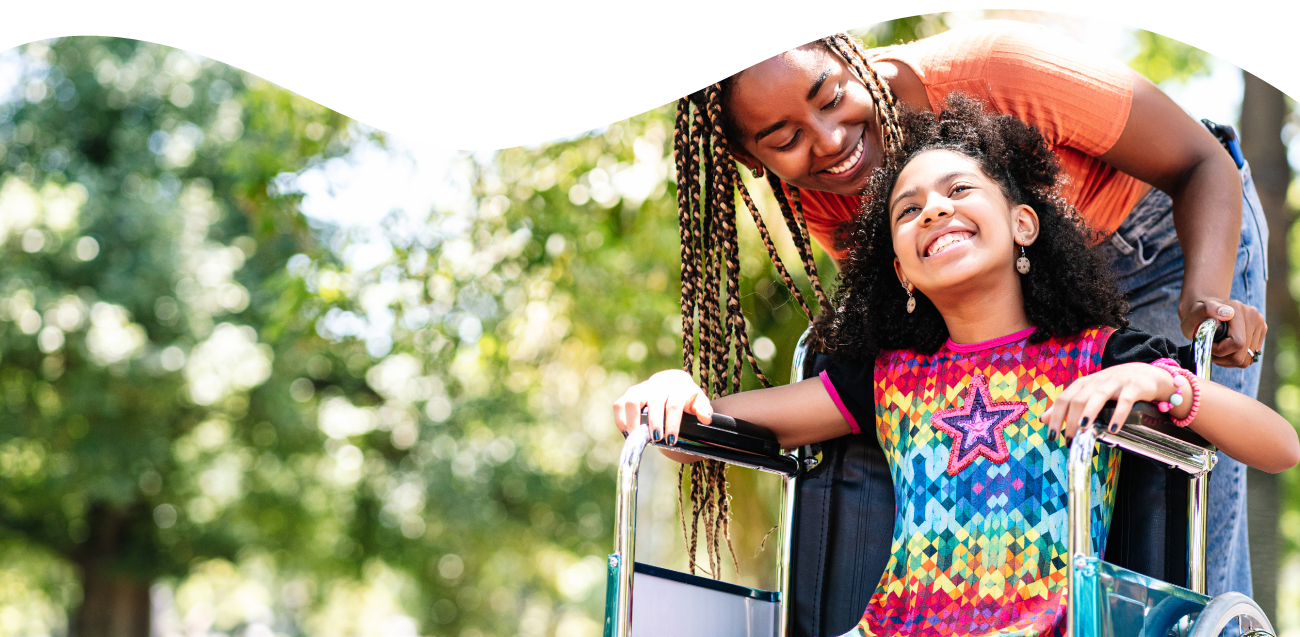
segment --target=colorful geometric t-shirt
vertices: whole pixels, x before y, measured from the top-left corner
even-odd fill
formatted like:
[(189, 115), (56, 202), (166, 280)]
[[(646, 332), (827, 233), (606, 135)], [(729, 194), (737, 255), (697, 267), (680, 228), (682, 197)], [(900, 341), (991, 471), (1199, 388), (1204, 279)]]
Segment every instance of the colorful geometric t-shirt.
[[(859, 625), (847, 635), (1052, 636), (1065, 614), (1068, 543), (1067, 442), (1047, 440), (1047, 427), (1038, 419), (1060, 392), (1074, 380), (1118, 362), (1149, 361), (1175, 353), (1170, 342), (1126, 328), (1112, 340), (1113, 328), (1092, 328), (1076, 336), (1030, 344), (1031, 329), (970, 346), (949, 342), (932, 356), (906, 351), (883, 351), (872, 365), (837, 360), (821, 378), (856, 434), (859, 422), (873, 422), (891, 469), (896, 501), (895, 525), (889, 562)], [(1095, 552), (1100, 553), (1108, 528), (1120, 455), (1103, 446), (1093, 460), (1092, 535)]]

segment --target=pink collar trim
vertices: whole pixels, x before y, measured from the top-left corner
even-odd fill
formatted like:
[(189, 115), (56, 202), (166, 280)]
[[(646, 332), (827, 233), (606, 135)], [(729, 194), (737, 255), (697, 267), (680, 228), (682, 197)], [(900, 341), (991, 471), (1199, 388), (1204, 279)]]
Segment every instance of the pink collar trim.
[(1023, 340), (1036, 331), (1036, 327), (1032, 327), (1007, 335), (986, 341), (969, 344), (963, 344), (955, 343), (950, 337), (946, 343), (946, 347), (951, 350), (956, 352), (967, 353), (979, 351), (999, 346), (1018, 341)]

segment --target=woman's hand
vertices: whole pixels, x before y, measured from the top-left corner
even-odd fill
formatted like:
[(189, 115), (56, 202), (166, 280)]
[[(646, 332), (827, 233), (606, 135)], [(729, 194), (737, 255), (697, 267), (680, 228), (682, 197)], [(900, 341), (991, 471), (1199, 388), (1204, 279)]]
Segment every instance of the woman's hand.
[[(1080, 428), (1090, 426), (1107, 401), (1117, 401), (1114, 413), (1106, 428), (1113, 433), (1118, 432), (1136, 401), (1166, 401), (1175, 391), (1173, 376), (1167, 371), (1146, 363), (1128, 363), (1108, 368), (1076, 380), (1065, 389), (1040, 418), (1049, 427), (1049, 439), (1053, 440), (1062, 433), (1068, 438), (1072, 438)], [(1190, 411), (1190, 394), (1184, 389), (1186, 399), (1178, 412)]]
[(1234, 300), (1214, 298), (1202, 298), (1193, 302), (1189, 309), (1181, 314), (1181, 329), (1191, 339), (1197, 328), (1205, 319), (1210, 318), (1228, 322), (1228, 337), (1213, 346), (1212, 351), (1214, 364), (1224, 367), (1245, 368), (1252, 364), (1254, 355), (1262, 349), (1268, 328), (1263, 315), (1254, 307)]
[(704, 424), (710, 423), (713, 411), (709, 400), (690, 375), (681, 370), (668, 370), (657, 373), (647, 380), (628, 389), (614, 404), (616, 426), (626, 435), (639, 425), (641, 408), (648, 408), (651, 437), (656, 442), (667, 439), (667, 444), (672, 445), (677, 442), (683, 412), (693, 414)]

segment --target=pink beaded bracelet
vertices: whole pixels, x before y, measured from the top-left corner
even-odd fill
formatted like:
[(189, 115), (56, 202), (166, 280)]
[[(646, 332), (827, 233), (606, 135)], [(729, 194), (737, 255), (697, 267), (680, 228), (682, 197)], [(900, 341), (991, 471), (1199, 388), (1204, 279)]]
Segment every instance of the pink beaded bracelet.
[(1187, 427), (1193, 421), (1199, 409), (1201, 393), (1197, 376), (1182, 368), (1175, 360), (1164, 358), (1151, 362), (1152, 365), (1168, 372), (1173, 376), (1176, 389), (1174, 394), (1170, 396), (1170, 400), (1157, 403), (1157, 407), (1163, 412), (1168, 412), (1174, 407), (1182, 404), (1183, 398), (1180, 380), (1185, 381), (1192, 391), (1192, 405), (1187, 417), (1181, 419), (1170, 417), (1173, 424), (1179, 427)]

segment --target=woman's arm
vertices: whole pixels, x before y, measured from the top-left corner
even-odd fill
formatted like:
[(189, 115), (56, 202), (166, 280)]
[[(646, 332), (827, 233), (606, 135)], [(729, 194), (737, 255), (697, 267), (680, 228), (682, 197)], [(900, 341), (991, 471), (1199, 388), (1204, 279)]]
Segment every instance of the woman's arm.
[(1132, 107), (1122, 133), (1110, 150), (1098, 157), (1106, 163), (1165, 192), (1172, 198), (1174, 223), (1185, 260), (1184, 281), (1179, 304), (1179, 314), (1184, 335), (1191, 339), (1197, 326), (1206, 318), (1229, 319), (1229, 337), (1214, 347), (1215, 364), (1243, 368), (1252, 362), (1246, 349), (1259, 350), (1267, 328), (1262, 315), (1255, 308), (1229, 299), (1242, 222), (1242, 195), (1240, 177), (1233, 160), (1210, 132), (1188, 115), (1152, 83), (1134, 72)]
[[(1254, 399), (1209, 381), (1200, 380), (1201, 400), (1197, 415), (1188, 426), (1235, 460), (1265, 471), (1275, 473), (1294, 467), (1300, 460), (1300, 441), (1294, 428), (1280, 415)], [(1091, 424), (1107, 401), (1115, 400), (1117, 404), (1111, 423), (1103, 423), (1116, 432), (1136, 401), (1163, 401), (1174, 393), (1175, 386), (1171, 373), (1146, 363), (1127, 363), (1108, 368), (1076, 380), (1059, 395), (1040, 419), (1048, 426), (1052, 437), (1059, 433), (1071, 438), (1079, 427)], [(1185, 401), (1170, 412), (1175, 418), (1185, 418), (1190, 412), (1192, 399), (1184, 387)]]
[[(794, 384), (733, 394), (711, 402), (688, 374), (680, 370), (671, 370), (657, 373), (646, 381), (630, 388), (614, 404), (616, 426), (626, 434), (638, 425), (641, 408), (647, 407), (653, 440), (667, 440), (670, 445), (677, 441), (682, 413), (693, 413), (704, 423), (710, 423), (714, 410), (765, 428), (773, 432), (783, 448), (791, 448), (839, 437), (851, 432), (848, 423), (825, 389), (819, 377)], [(694, 462), (701, 458), (664, 451), (669, 457), (680, 462)]]

